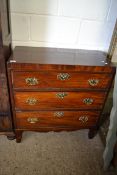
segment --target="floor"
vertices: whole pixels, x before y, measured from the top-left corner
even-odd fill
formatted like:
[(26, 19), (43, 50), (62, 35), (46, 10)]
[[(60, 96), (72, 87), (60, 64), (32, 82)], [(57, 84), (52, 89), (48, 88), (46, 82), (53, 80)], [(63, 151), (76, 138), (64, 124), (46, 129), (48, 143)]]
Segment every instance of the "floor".
[(0, 175), (116, 175), (117, 172), (105, 172), (103, 169), (103, 161), (102, 157), (104, 148), (98, 134), (94, 139), (89, 140), (87, 136), (88, 130), (78, 130), (80, 131), (68, 132), (61, 132), (57, 133), (51, 132), (46, 133), (28, 132), (23, 132), (23, 138), (21, 143), (16, 143), (15, 140), (11, 141), (7, 140), (6, 136), (0, 136)]

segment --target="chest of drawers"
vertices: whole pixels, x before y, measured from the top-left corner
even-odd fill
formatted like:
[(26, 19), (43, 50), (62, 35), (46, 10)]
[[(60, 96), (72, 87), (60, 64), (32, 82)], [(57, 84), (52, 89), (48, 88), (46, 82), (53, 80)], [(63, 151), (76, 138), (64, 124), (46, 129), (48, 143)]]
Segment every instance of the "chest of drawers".
[(100, 123), (100, 118), (106, 99), (114, 78), (115, 72), (115, 68), (111, 64), (106, 58), (106, 56), (103, 52), (95, 51), (78, 50), (68, 49), (42, 48), (20, 47), (16, 47), (14, 51), (13, 55), (8, 62), (8, 70), (10, 90), (12, 108), (16, 137), (16, 141), (19, 142), (21, 141), (23, 131), (60, 131), (64, 130), (69, 131), (81, 129), (85, 128), (89, 129), (89, 138), (92, 138), (97, 130), (99, 129)]

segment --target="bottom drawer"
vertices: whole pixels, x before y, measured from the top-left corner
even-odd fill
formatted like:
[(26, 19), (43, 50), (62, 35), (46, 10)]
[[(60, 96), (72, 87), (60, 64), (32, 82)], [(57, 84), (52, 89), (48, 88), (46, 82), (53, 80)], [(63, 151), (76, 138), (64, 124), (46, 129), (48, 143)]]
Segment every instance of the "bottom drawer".
[(17, 128), (22, 129), (35, 129), (41, 127), (80, 127), (85, 128), (95, 126), (97, 121), (100, 114), (100, 112), (99, 111), (95, 112), (85, 111), (41, 111), (37, 112), (16, 112), (16, 122)]

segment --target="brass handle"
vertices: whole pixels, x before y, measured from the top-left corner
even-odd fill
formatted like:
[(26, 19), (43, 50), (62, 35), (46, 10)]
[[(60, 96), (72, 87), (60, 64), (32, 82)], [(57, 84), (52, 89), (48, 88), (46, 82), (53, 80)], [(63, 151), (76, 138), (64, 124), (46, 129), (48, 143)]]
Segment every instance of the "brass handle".
[(70, 77), (71, 76), (67, 73), (60, 73), (57, 75), (57, 79), (64, 81), (64, 80), (68, 80)]
[(79, 116), (79, 121), (83, 122), (81, 123), (86, 123), (88, 120), (88, 116), (81, 116), (80, 118)]
[(56, 112), (55, 111), (54, 116), (60, 118), (64, 116), (64, 112)]
[(56, 95), (57, 97), (63, 99), (66, 95), (67, 97), (67, 93), (63, 92), (61, 93), (57, 93)]
[(31, 85), (31, 86), (39, 84), (38, 79), (34, 77), (34, 78), (29, 77), (25, 79), (27, 85)]
[(27, 104), (31, 105), (35, 105), (36, 104), (38, 100), (35, 98), (28, 98), (26, 101)]
[(32, 118), (30, 116), (27, 120), (29, 123), (34, 124), (32, 123), (36, 123), (40, 120), (39, 119), (35, 117), (36, 118)]
[(90, 79), (88, 80), (89, 84), (89, 85), (94, 86), (98, 86), (96, 85), (100, 82), (99, 81), (98, 79)]
[(94, 100), (91, 98), (85, 98), (84, 100), (83, 98), (83, 104), (84, 102), (87, 106), (88, 105), (92, 104)]

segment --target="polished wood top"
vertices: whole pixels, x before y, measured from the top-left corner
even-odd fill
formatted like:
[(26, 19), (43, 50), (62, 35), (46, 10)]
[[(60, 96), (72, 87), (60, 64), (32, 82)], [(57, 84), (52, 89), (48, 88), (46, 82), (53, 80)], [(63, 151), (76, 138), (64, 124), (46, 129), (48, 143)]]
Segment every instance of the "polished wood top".
[(68, 49), (56, 48), (32, 47), (28, 47), (18, 46), (14, 49), (12, 57), (10, 58), (10, 62), (17, 63), (31, 63), (42, 64), (46, 64), (65, 65), (76, 65), (100, 66), (106, 66), (110, 65), (110, 61), (108, 59), (107, 61), (106, 53), (99, 51), (82, 50), (74, 49)]

